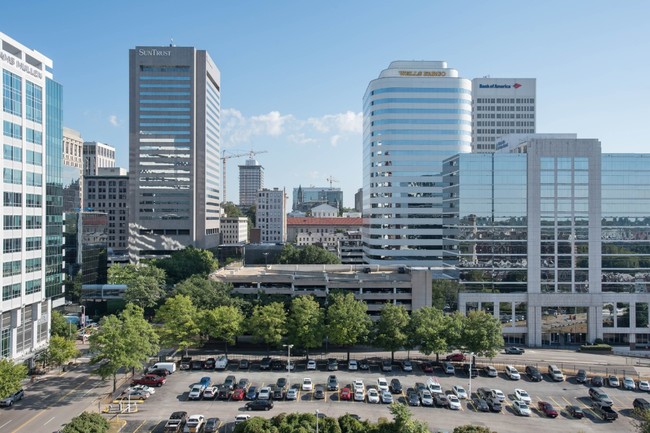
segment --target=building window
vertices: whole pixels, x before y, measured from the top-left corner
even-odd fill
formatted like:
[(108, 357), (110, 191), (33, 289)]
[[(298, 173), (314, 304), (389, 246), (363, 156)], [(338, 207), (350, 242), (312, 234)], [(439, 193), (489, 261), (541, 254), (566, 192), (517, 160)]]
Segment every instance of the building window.
[(8, 230), (21, 229), (22, 227), (22, 216), (20, 215), (4, 215), (4, 224), (3, 226), (4, 230)]
[(1, 342), (0, 357), (4, 358), (8, 358), (11, 353), (10, 348), (11, 350), (11, 329), (5, 328), (7, 329), (2, 329), (1, 338)]
[(5, 112), (18, 116), (22, 116), (22, 94), (21, 96), (22, 81), (21, 77), (6, 70), (3, 70), (3, 108)]
[(26, 240), (26, 251), (30, 251), (39, 250), (41, 249), (41, 244), (42, 242), (41, 237), (27, 237)]
[(8, 145), (9, 144), (4, 144), (4, 159), (9, 160), (21, 162), (22, 160), (22, 150), (20, 147)]
[(11, 238), (7, 239), (4, 239), (3, 244), (3, 252), (6, 253), (17, 252), (21, 251), (21, 238)]
[(26, 281), (25, 288), (25, 295), (33, 294), (41, 291), (42, 289), (41, 279), (36, 279), (32, 280)]
[(18, 261), (4, 262), (3, 265), (3, 277), (7, 277), (11, 276), (18, 275), (21, 273), (21, 262), (19, 259)]
[(17, 298), (21, 296), (21, 284), (19, 283), (14, 283), (16, 284), (12, 284), (3, 286), (3, 301), (12, 299)]
[(13, 184), (18, 184), (18, 185), (22, 184), (22, 171), (17, 169), (5, 168), (4, 167), (3, 173), (3, 177), (4, 183)]
[(22, 139), (22, 130), (21, 125), (10, 122), (5, 120), (3, 123), (3, 135), (9, 137), (18, 139)]
[(27, 119), (33, 121), (37, 123), (42, 123), (42, 88), (39, 86), (29, 81), (26, 81), (26, 115)]
[(21, 207), (22, 205), (22, 193), (12, 192), (4, 192), (4, 206), (7, 207)]

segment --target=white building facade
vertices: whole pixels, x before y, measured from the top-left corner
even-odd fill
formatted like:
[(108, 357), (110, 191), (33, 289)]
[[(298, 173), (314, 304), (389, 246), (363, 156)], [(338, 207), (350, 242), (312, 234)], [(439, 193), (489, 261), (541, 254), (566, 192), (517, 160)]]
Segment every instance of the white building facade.
[(536, 132), (536, 78), (493, 78), (486, 77), (472, 79), (472, 153), (489, 153), (497, 150), (497, 138), (509, 134), (531, 134)]
[(232, 244), (248, 243), (248, 217), (221, 217), (221, 244), (231, 245)]
[(103, 143), (95, 141), (88, 141), (83, 143), (84, 171), (84, 175), (98, 175), (98, 169), (104, 167), (115, 167), (115, 149), (113, 146)]
[(256, 216), (256, 226), (260, 231), (260, 243), (284, 243), (287, 239), (286, 195), (284, 189), (274, 188), (273, 190), (269, 189), (264, 189), (258, 192)]
[(441, 61), (395, 61), (368, 85), (363, 101), (364, 118), (363, 141), (363, 228), (364, 262), (371, 264), (402, 264), (414, 266), (440, 266), (442, 262), (442, 161), (448, 157), (471, 150), (471, 82), (459, 76), (457, 71)]

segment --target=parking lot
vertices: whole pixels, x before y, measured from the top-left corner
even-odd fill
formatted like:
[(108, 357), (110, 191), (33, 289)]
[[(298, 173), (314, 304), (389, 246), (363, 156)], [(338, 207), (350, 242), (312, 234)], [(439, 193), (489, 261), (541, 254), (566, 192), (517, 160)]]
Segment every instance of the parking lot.
[[(427, 422), (432, 430), (452, 431), (455, 426), (469, 423), (487, 426), (498, 432), (521, 432), (522, 427), (538, 429), (538, 431), (574, 431), (595, 432), (634, 431), (632, 424), (632, 401), (638, 397), (646, 397), (647, 393), (607, 387), (603, 387), (613, 401), (613, 407), (620, 417), (612, 423), (603, 421), (589, 409), (592, 403), (588, 395), (589, 385), (577, 384), (571, 376), (564, 382), (553, 382), (543, 369), (544, 377), (541, 382), (531, 382), (521, 369), (522, 377), (519, 381), (509, 380), (501, 370), (496, 378), (487, 377), (482, 373), (471, 381), (472, 396), (476, 398), (476, 390), (480, 387), (499, 389), (506, 395), (503, 410), (499, 413), (479, 412), (470, 399), (461, 401), (461, 408), (457, 411), (436, 407), (411, 407), (414, 417)], [(145, 402), (139, 405), (138, 412), (123, 416), (129, 421), (125, 432), (162, 432), (165, 421), (173, 411), (182, 410), (191, 414), (201, 414), (207, 417), (218, 417), (223, 423), (222, 432), (230, 432), (235, 416), (244, 412), (245, 401), (201, 400), (188, 400), (188, 394), (193, 384), (198, 383), (201, 377), (209, 376), (213, 384), (220, 385), (228, 375), (234, 375), (236, 379), (247, 378), (255, 387), (272, 386), (279, 377), (287, 377), (290, 386), (302, 384), (303, 378), (310, 377), (314, 385), (319, 384), (326, 386), (329, 375), (335, 374), (339, 382), (339, 390), (358, 379), (363, 380), (365, 387), (376, 386), (378, 378), (383, 377), (389, 381), (398, 377), (403, 387), (403, 393), (393, 395), (401, 403), (406, 404), (406, 389), (414, 386), (416, 382), (426, 383), (431, 376), (447, 391), (457, 384), (470, 391), (469, 377), (458, 368), (455, 375), (445, 375), (440, 367), (435, 367), (432, 373), (424, 373), (418, 364), (414, 364), (412, 372), (403, 372), (397, 363), (393, 365), (391, 372), (382, 372), (379, 363), (371, 363), (368, 370), (348, 371), (346, 361), (340, 358), (338, 371), (328, 371), (326, 362), (320, 360), (316, 370), (306, 370), (306, 361), (296, 359), (296, 369), (289, 373), (282, 371), (260, 371), (258, 362), (253, 362), (248, 370), (239, 370), (237, 363), (231, 363), (225, 371), (213, 371), (201, 370), (177, 371), (168, 378), (167, 383)], [(255, 416), (271, 417), (282, 412), (319, 412), (328, 416), (336, 417), (349, 413), (357, 414), (363, 419), (374, 421), (381, 417), (391, 418), (387, 405), (341, 400), (338, 391), (325, 391), (325, 399), (315, 400), (312, 392), (299, 390), (296, 401), (274, 401), (274, 408), (267, 412), (250, 412)], [(527, 391), (532, 399), (530, 418), (516, 415), (513, 407), (514, 391), (517, 387)], [(558, 410), (559, 416), (553, 420), (536, 409), (539, 401), (549, 402)], [(568, 405), (580, 406), (585, 412), (585, 419), (574, 419), (563, 409)]]

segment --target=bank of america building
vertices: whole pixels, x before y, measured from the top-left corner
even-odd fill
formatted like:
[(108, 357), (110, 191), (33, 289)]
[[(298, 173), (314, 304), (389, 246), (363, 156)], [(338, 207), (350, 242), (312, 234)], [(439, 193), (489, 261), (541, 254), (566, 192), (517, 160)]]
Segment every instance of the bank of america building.
[(143, 257), (160, 257), (190, 245), (200, 248), (212, 248), (219, 244), (220, 192), (220, 72), (206, 51), (188, 47), (163, 47), (137, 47), (129, 52), (130, 84), (130, 113), (129, 132), (130, 154), (129, 195), (129, 255), (133, 261)]
[(2, 300), (0, 306), (0, 358), (9, 358), (18, 361), (33, 361), (38, 352), (47, 348), (51, 307), (63, 304), (62, 264), (62, 194), (61, 173), (63, 132), (62, 127), (62, 87), (52, 79), (52, 60), (0, 32), (0, 59), (2, 90), (3, 158), (2, 207)]
[(628, 344), (633, 348), (647, 348), (650, 343), (649, 313), (650, 259), (650, 154), (602, 154), (600, 141), (593, 139), (579, 139), (574, 135), (510, 135), (502, 141), (502, 149), (493, 154), (459, 154), (444, 161), (445, 263), (460, 281), (463, 288), (459, 296), (459, 308), (463, 312), (479, 309), (487, 311), (501, 319), (506, 342), (535, 346), (574, 344), (594, 341), (597, 337), (614, 344)]

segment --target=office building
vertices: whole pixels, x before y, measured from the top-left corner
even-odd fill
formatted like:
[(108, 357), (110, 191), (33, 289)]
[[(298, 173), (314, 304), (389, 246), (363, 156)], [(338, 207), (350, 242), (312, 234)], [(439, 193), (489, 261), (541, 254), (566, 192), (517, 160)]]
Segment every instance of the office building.
[(453, 155), (471, 150), (471, 81), (459, 77), (458, 72), (440, 61), (396, 61), (379, 74), (379, 78), (370, 82), (363, 99), (364, 120), (363, 143), (363, 226), (364, 262), (372, 264), (402, 264), (414, 266), (441, 266), (443, 246), (442, 209), (442, 161)]
[(494, 152), (497, 148), (497, 138), (509, 134), (530, 134), (536, 132), (536, 79), (526, 78), (493, 78), (486, 77), (472, 79), (472, 152), (477, 153)]
[(110, 145), (95, 141), (83, 142), (83, 165), (84, 175), (98, 175), (98, 169), (102, 167), (115, 167), (115, 148)]
[(599, 338), (613, 344), (625, 344), (633, 348), (648, 347), (650, 340), (648, 309), (650, 280), (650, 263), (644, 255), (648, 251), (650, 198), (645, 192), (650, 181), (650, 154), (602, 154), (599, 140), (541, 134), (528, 137), (504, 137), (504, 150), (491, 154), (461, 154), (447, 159), (444, 164), (446, 191), (446, 264), (449, 269), (456, 268), (463, 288), (459, 296), (459, 308), (462, 313), (481, 308), (501, 319), (505, 342), (535, 346), (547, 346), (586, 343)]
[(239, 207), (249, 207), (255, 205), (258, 197), (258, 192), (264, 188), (264, 168), (259, 162), (253, 159), (246, 160), (244, 165), (239, 165)]
[(282, 243), (286, 242), (287, 236), (286, 197), (285, 191), (275, 187), (273, 190), (267, 189), (263, 189), (258, 192), (256, 216), (256, 228), (260, 230), (260, 243)]
[(74, 130), (70, 128), (64, 127), (63, 130), (63, 164), (71, 167), (75, 167), (79, 169), (81, 175), (83, 171), (84, 157), (84, 142), (79, 131)]
[(213, 248), (219, 244), (219, 231), (221, 192), (220, 187), (220, 72), (206, 51), (188, 47), (137, 47), (129, 52), (130, 113), (129, 212), (129, 256), (134, 261), (144, 257), (160, 257), (191, 245), (200, 248)]
[(129, 177), (127, 169), (116, 167), (99, 167), (97, 175), (89, 175), (84, 177), (84, 188), (86, 192), (86, 199), (83, 206), (84, 210), (106, 213), (108, 218), (107, 225), (107, 237), (109, 261), (123, 261), (128, 254), (128, 197), (127, 197)]
[(2, 237), (2, 301), (0, 305), (0, 358), (8, 358), (18, 362), (26, 361), (30, 367), (34, 365), (34, 357), (48, 345), (51, 308), (64, 304), (62, 276), (62, 199), (61, 170), (63, 150), (62, 87), (52, 79), (53, 61), (42, 54), (25, 46), (0, 32), (0, 65), (2, 69), (2, 110), (4, 158), (3, 164), (2, 203), (3, 224)]
[(342, 264), (363, 264), (363, 250), (362, 235), (360, 230), (353, 230), (344, 232), (338, 242), (337, 251), (337, 255), (341, 261)]
[(244, 244), (248, 242), (248, 217), (235, 217), (221, 216), (221, 244), (229, 245), (236, 244)]
[(347, 232), (352, 231), (360, 231), (362, 226), (362, 218), (326, 217), (289, 217), (287, 220), (287, 241), (298, 246), (317, 245), (330, 251), (336, 253), (340, 241), (345, 238)]
[(101, 212), (72, 212), (64, 214), (65, 266), (66, 275), (71, 281), (78, 276), (80, 284), (107, 284), (107, 278), (108, 238), (107, 234), (108, 222), (108, 214)]
[(340, 188), (322, 187), (304, 187), (300, 186), (293, 189), (293, 211), (310, 212), (315, 207), (324, 204), (330, 205), (338, 210), (343, 206), (343, 193)]
[(359, 188), (354, 197), (354, 210), (360, 213), (363, 211), (363, 192), (362, 188)]

